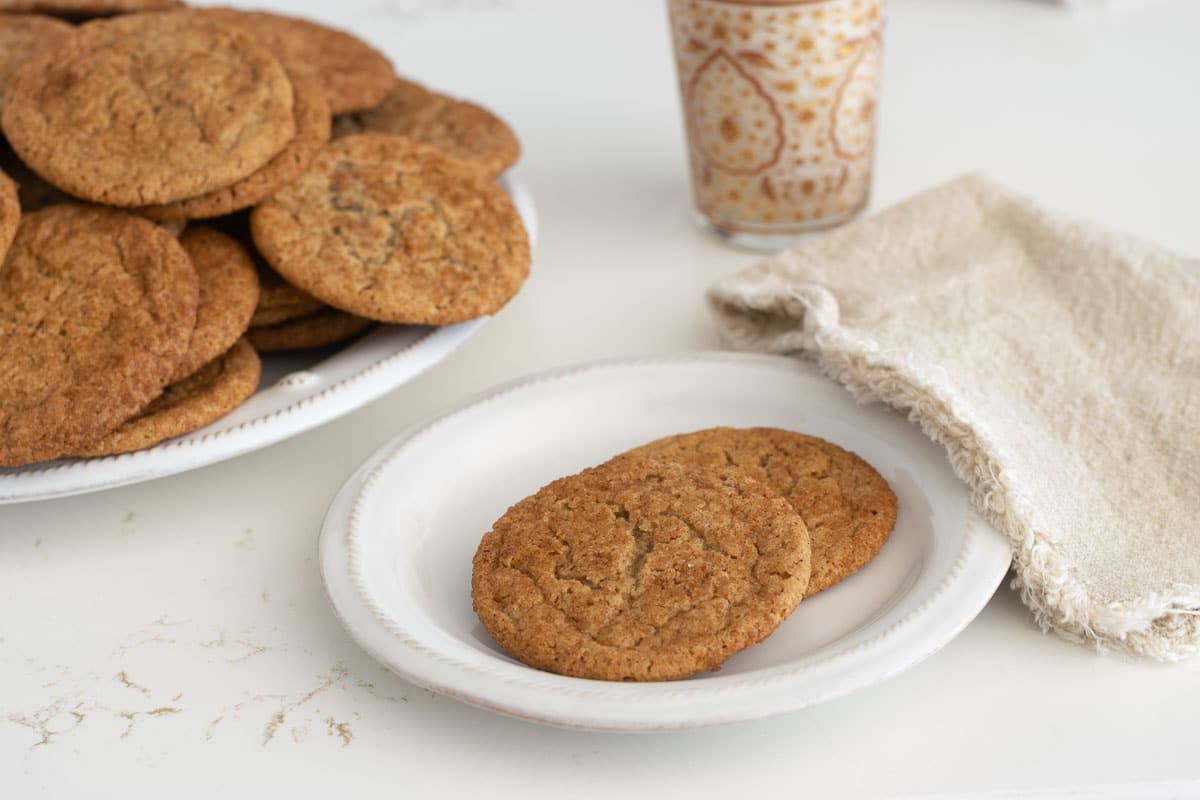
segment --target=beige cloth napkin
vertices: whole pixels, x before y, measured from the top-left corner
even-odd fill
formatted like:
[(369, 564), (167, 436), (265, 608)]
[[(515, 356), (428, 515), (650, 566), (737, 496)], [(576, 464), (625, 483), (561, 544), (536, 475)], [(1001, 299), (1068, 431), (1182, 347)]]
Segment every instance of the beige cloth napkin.
[(1013, 543), (1016, 587), (1041, 624), (1069, 638), (1163, 659), (1176, 659), (1200, 650), (1200, 262), (1049, 211), (982, 176), (972, 175), (928, 192), (860, 223), (820, 236), (715, 285), (708, 296), (725, 337), (739, 348), (806, 355), (863, 401), (881, 401), (902, 410), (947, 451), (957, 473), (971, 488), (974, 505)]

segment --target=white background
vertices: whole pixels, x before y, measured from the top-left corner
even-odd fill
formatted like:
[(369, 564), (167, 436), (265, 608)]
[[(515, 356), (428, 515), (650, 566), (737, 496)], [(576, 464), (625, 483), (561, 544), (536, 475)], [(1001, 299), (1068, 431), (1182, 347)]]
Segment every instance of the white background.
[[(956, 641), (923, 664), (878, 686), (797, 714), (734, 727), (663, 735), (599, 735), (559, 731), (498, 717), (418, 690), (378, 668), (341, 631), (323, 595), (315, 562), (316, 537), (326, 504), (361, 460), (403, 427), (490, 385), (538, 369), (598, 358), (718, 347), (700, 297), (706, 284), (753, 261), (693, 227), (664, 6), (654, 0), (352, 0), (324, 2), (273, 2), (354, 29), (388, 52), (403, 73), (490, 105), (511, 121), (526, 145), (518, 173), (535, 194), (543, 226), (533, 276), (519, 297), (473, 341), (431, 373), (350, 417), (265, 451), (182, 476), (98, 495), (0, 511), (0, 795), (244, 796), (260, 791), (301, 796), (376, 792), (392, 796), (721, 796), (959, 795), (970, 792), (1051, 796), (1068, 787), (1092, 787), (1076, 796), (1199, 796), (1195, 721), (1200, 718), (1200, 665), (1162, 666), (1104, 657), (1040, 633), (1007, 587)], [(1033, 0), (893, 0), (887, 37), (875, 208), (971, 169), (983, 169), (1052, 205), (1200, 255), (1194, 188), (1200, 184), (1199, 3), (1167, 0), (1124, 14), (1073, 13)]]

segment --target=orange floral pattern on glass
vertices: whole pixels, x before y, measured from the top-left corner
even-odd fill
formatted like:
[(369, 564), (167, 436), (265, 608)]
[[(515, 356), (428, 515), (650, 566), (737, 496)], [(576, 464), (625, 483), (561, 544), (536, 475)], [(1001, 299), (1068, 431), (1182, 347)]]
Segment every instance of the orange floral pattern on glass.
[(696, 200), (701, 212), (718, 228), (734, 233), (787, 234), (828, 227), (855, 216), (869, 200), (885, 0), (810, 0), (806, 2), (758, 4), (723, 0), (669, 0), (671, 19)]

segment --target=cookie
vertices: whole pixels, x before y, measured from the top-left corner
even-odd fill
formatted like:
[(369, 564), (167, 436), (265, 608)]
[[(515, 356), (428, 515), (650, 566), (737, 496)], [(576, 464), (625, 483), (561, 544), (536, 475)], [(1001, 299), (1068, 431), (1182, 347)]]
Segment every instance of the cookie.
[(320, 150), (331, 138), (331, 114), (321, 85), (310, 77), (293, 75), (295, 136), (280, 153), (259, 170), (232, 185), (199, 196), (174, 203), (142, 207), (138, 212), (155, 219), (199, 219), (223, 216), (253, 206), (270, 196), (304, 172)]
[(158, 396), (185, 352), (194, 328), (199, 294), (197, 275), (182, 247), (174, 237), (143, 218), (108, 209), (62, 203), (25, 216), (0, 273), (0, 466), (18, 466), (68, 455), (111, 432)]
[[(61, 20), (38, 14), (0, 15), (0, 108), (3, 108), (3, 96), (11, 78), (22, 64), (35, 53), (59, 43), (74, 31), (73, 26)], [(4, 5), (0, 0), (0, 9)]]
[(261, 287), (259, 303), (251, 320), (251, 327), (264, 327), (277, 325), (284, 322), (306, 316), (329, 307), (320, 301), (287, 284), (272, 271), (268, 272), (279, 284), (271, 288)]
[(309, 20), (264, 12), (250, 12), (226, 8), (193, 9), (186, 13), (240, 28), (274, 53), (289, 70), (310, 75), (323, 85), (332, 113), (339, 114), (374, 107), (386, 97), (396, 79), (395, 71), (387, 58), (362, 40), (348, 33), (321, 25)]
[(250, 324), (254, 327), (270, 326), (309, 315), (321, 310), (328, 308), (325, 304), (287, 283), (275, 271), (261, 264), (259, 269), (260, 291), (258, 303)]
[(334, 309), (326, 308), (311, 314), (269, 326), (251, 327), (245, 335), (259, 352), (275, 352), (315, 348), (337, 343), (352, 338), (370, 327), (372, 321)]
[(21, 209), (17, 186), (4, 172), (0, 171), (0, 264), (2, 264), (17, 231), (21, 216)]
[(182, 381), (171, 385), (140, 413), (100, 440), (80, 450), (76, 455), (83, 457), (94, 457), (120, 454), (148, 448), (168, 439), (190, 433), (211, 424), (238, 407), (256, 392), (261, 376), (261, 362), (253, 348), (244, 339), (239, 341), (226, 353), (219, 356)]
[(326, 304), (290, 285), (269, 266), (257, 251), (250, 230), (250, 213), (243, 211), (209, 221), (210, 224), (235, 239), (251, 256), (257, 269), (260, 289), (258, 304), (250, 323), (251, 327), (259, 327), (273, 325), (327, 308)]
[(337, 137), (369, 131), (397, 134), (430, 145), (475, 167), (490, 177), (496, 177), (515, 164), (520, 155), (520, 142), (509, 126), (485, 108), (441, 94), (429, 91), (414, 82), (398, 80), (390, 93), (377, 108), (338, 117), (335, 132)]
[(183, 0), (0, 0), (0, 12), (18, 11), (27, 12), (35, 12), (72, 17), (101, 16), (134, 12), (167, 10), (184, 6)]
[(386, 322), (444, 325), (494, 313), (515, 295), (529, 272), (530, 250), (524, 227), (509, 197), (490, 180), (435, 148), (389, 134), (365, 133), (336, 140), (321, 152), (308, 172), (253, 211), (250, 222), (256, 246), (268, 263), (290, 283), (330, 305), (359, 316)]
[(258, 302), (259, 288), (256, 268), (249, 254), (234, 239), (207, 226), (192, 226), (181, 235), (180, 242), (190, 258), (199, 278), (200, 297), (195, 326), (187, 352), (171, 377), (172, 383), (182, 380), (229, 349), (248, 328)]
[(35, 172), (71, 195), (95, 202), (130, 207), (174, 202), (226, 187), (256, 172), (279, 153), (295, 135), (292, 85), (278, 61), (245, 33), (173, 13), (130, 15), (86, 23), (58, 46), (36, 54), (24, 63), (10, 82), (3, 113), (3, 130), (14, 150)]
[(860, 457), (822, 439), (774, 428), (715, 428), (661, 439), (630, 451), (632, 457), (661, 459), (689, 466), (716, 467), (727, 465), (769, 485), (787, 499), (805, 521), (812, 541), (812, 573), (807, 595), (815, 594), (857, 571), (875, 557), (889, 537), (897, 516), (897, 499), (884, 478)]
[(717, 667), (733, 654), (764, 639), (793, 611), (803, 596), (809, 577), (809, 540), (803, 521), (774, 490), (745, 476), (640, 459), (624, 459), (557, 480), (511, 507), (482, 539), (473, 561), (472, 596), (475, 612), (489, 633), (507, 652), (532, 667), (571, 676), (605, 680), (671, 680)]

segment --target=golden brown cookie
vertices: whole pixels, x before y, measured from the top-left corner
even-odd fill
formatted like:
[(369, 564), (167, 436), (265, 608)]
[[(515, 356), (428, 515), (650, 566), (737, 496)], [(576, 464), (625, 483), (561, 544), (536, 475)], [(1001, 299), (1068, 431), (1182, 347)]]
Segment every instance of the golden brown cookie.
[(355, 336), (367, 329), (373, 323), (369, 320), (329, 308), (308, 315), (291, 319), (275, 325), (250, 328), (245, 335), (257, 350), (264, 353), (314, 348), (342, 342)]
[(381, 321), (442, 325), (494, 313), (516, 294), (530, 270), (530, 249), (524, 227), (509, 197), (488, 178), (432, 147), (389, 134), (367, 133), (342, 138), (326, 147), (306, 174), (254, 210), (250, 221), (257, 250), (288, 282), (328, 304), (354, 314)]
[(718, 667), (732, 654), (763, 640), (797, 607), (809, 579), (809, 542), (803, 521), (774, 490), (745, 476), (640, 459), (624, 459), (560, 479), (512, 506), (483, 538), (473, 561), (472, 594), (474, 609), (488, 632), (507, 652), (532, 667), (566, 675), (605, 680), (671, 680)]
[(318, 80), (325, 88), (327, 100), (333, 113), (339, 114), (373, 107), (384, 99), (396, 78), (392, 65), (386, 57), (356, 36), (305, 19), (264, 12), (250, 12), (226, 8), (192, 9), (187, 12), (242, 29), (275, 54), (289, 70), (306, 73)]
[(0, 12), (18, 11), (51, 14), (75, 18), (118, 14), (145, 11), (158, 11), (179, 8), (185, 5), (183, 0), (0, 0)]
[(277, 155), (295, 135), (292, 85), (276, 58), (243, 32), (173, 13), (130, 15), (86, 23), (57, 47), (42, 51), (25, 62), (10, 82), (3, 111), (3, 131), (19, 157), (47, 181), (77, 197), (110, 205), (135, 206), (173, 202), (226, 187), (254, 173)]
[(0, 264), (2, 264), (17, 231), (21, 216), (21, 210), (17, 186), (4, 172), (0, 171)]
[(200, 299), (195, 326), (187, 352), (171, 377), (171, 384), (182, 380), (225, 352), (245, 333), (258, 302), (259, 288), (256, 268), (252, 259), (242, 246), (229, 236), (207, 226), (192, 226), (181, 235), (180, 242), (190, 258), (199, 278)]
[[(0, 15), (0, 109), (3, 105), (3, 96), (11, 78), (22, 64), (35, 53), (59, 43), (74, 31), (73, 26), (61, 20), (37, 14)], [(4, 0), (0, 0), (1, 9)]]
[(198, 219), (222, 216), (253, 206), (270, 196), (304, 172), (324, 145), (330, 140), (331, 114), (322, 87), (312, 77), (293, 75), (292, 80), (294, 92), (294, 115), (296, 134), (283, 150), (262, 168), (232, 185), (195, 197), (173, 203), (141, 207), (138, 212), (155, 219)]
[(418, 84), (404, 80), (398, 80), (391, 92), (377, 108), (338, 117), (335, 130), (337, 137), (370, 131), (396, 134), (430, 145), (477, 168), (490, 177), (496, 177), (516, 163), (520, 155), (520, 142), (505, 122), (483, 107), (427, 90)]
[(97, 457), (131, 452), (153, 446), (167, 439), (193, 432), (214, 422), (235, 409), (255, 393), (261, 377), (261, 362), (253, 347), (242, 338), (228, 351), (208, 363), (189, 377), (172, 385), (137, 415), (100, 440), (80, 450), (76, 455), (84, 457)]
[(199, 291), (197, 275), (179, 241), (144, 218), (103, 208), (61, 204), (25, 216), (0, 271), (0, 466), (18, 466), (68, 455), (111, 432), (160, 393), (187, 348), (195, 322)]
[(822, 439), (775, 428), (715, 428), (656, 440), (629, 452), (632, 457), (661, 459), (689, 466), (716, 467), (729, 466), (771, 486), (788, 500), (805, 521), (812, 541), (812, 574), (806, 595), (811, 596), (852, 574), (872, 560), (888, 539), (897, 517), (897, 499), (883, 476), (858, 456)]

